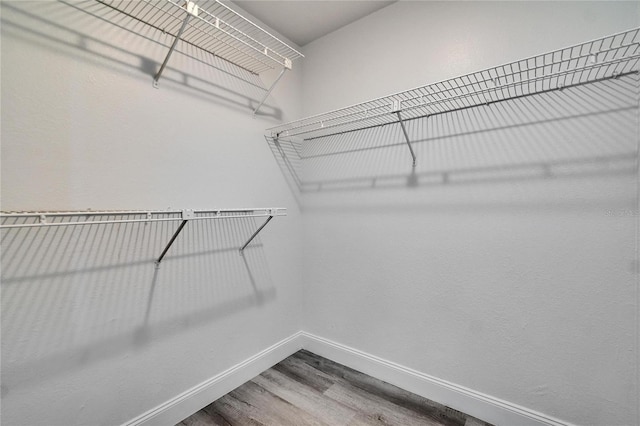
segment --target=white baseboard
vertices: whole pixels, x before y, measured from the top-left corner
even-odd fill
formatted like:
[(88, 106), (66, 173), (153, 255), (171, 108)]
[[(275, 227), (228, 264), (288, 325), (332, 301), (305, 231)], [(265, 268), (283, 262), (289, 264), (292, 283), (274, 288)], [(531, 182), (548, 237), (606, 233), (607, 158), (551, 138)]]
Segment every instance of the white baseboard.
[(122, 426), (157, 426), (174, 425), (204, 407), (301, 349), (302, 349), (300, 336), (303, 332), (298, 332), (225, 371), (203, 382), (162, 404), (127, 422)]
[(302, 342), (302, 347), (311, 352), (426, 398), (496, 425), (523, 426), (539, 426), (543, 425), (566, 426), (571, 426), (571, 424), (535, 411), (508, 402), (408, 368), (347, 346), (302, 331), (299, 337)]
[(139, 426), (174, 425), (239, 386), (301, 349), (305, 349), (316, 354), (439, 403), (496, 425), (521, 426), (572, 426), (571, 424), (552, 417), (408, 368), (341, 344), (306, 332), (300, 331), (225, 371), (207, 380), (124, 424), (123, 426)]

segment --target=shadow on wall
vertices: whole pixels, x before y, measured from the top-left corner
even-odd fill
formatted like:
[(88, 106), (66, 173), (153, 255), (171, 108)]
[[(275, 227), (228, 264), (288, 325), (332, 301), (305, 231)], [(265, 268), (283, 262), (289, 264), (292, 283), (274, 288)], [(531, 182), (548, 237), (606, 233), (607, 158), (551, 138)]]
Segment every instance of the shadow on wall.
[(637, 169), (637, 97), (640, 78), (635, 73), (627, 76), (467, 109), (405, 121), (408, 136), (417, 157), (417, 165), (413, 168), (411, 155), (399, 123), (393, 123), (357, 131), (349, 131), (304, 140), (294, 137), (266, 138), (274, 156), (294, 193), (302, 202), (315, 194), (333, 191), (354, 191), (425, 187), (538, 179), (553, 179), (604, 174), (635, 173)]
[[(178, 226), (176, 222), (109, 224), (2, 229), (2, 389), (4, 395), (13, 389), (33, 386), (44, 380), (129, 351), (143, 350), (151, 343), (273, 300), (276, 295), (263, 249), (258, 236), (240, 255), (239, 248), (259, 226), (252, 217), (220, 220), (196, 220), (187, 224), (157, 268), (155, 262)], [(83, 219), (79, 217), (70, 217), (64, 221)], [(117, 220), (123, 217), (112, 216), (108, 220)]]
[[(57, 1), (53, 2), (2, 2), (2, 37), (17, 39), (37, 47), (72, 57), (74, 61), (83, 61), (140, 79), (152, 90), (152, 81), (173, 42), (173, 37), (96, 1), (72, 2)], [(251, 112), (257, 107), (267, 90), (259, 76), (220, 58), (186, 43), (179, 42), (159, 82), (160, 90), (179, 90), (195, 97), (243, 112)], [(281, 110), (271, 105), (267, 102), (260, 110), (260, 115), (277, 120), (281, 119)]]

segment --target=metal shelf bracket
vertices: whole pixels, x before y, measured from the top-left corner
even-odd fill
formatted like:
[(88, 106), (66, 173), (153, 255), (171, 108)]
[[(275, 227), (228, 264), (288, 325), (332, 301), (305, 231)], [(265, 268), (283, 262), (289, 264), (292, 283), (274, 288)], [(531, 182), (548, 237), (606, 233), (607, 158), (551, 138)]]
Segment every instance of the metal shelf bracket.
[(176, 47), (178, 41), (181, 37), (191, 17), (193, 16), (198, 17), (198, 5), (192, 2), (187, 0), (187, 1), (184, 7), (186, 11), (186, 14), (181, 26), (165, 58), (165, 59), (156, 75), (154, 76), (153, 85), (154, 88), (158, 88), (158, 83), (161, 76), (167, 64), (169, 59)]
[(253, 112), (254, 117), (255, 116), (266, 100), (276, 85), (283, 76), (285, 73), (287, 69), (291, 69), (291, 61), (287, 59), (286, 58), (285, 66), (281, 71), (277, 78), (276, 79), (272, 84), (265, 94), (258, 106), (257, 106)]
[(397, 100), (394, 100), (392, 109), (394, 110), (392, 112), (396, 114), (403, 132), (404, 136), (412, 157), (412, 167), (416, 168), (416, 156), (413, 149), (401, 115), (401, 101)]
[(267, 219), (252, 235), (246, 242), (239, 250), (240, 254), (243, 254), (244, 249), (248, 246), (251, 242), (260, 232), (273, 218), (275, 213), (276, 212), (272, 211), (271, 210), (270, 215)]
[(182, 210), (182, 222), (174, 233), (170, 240), (156, 262), (157, 267), (158, 266), (166, 254), (167, 252), (187, 223), (190, 220), (195, 218), (195, 212), (190, 209)]

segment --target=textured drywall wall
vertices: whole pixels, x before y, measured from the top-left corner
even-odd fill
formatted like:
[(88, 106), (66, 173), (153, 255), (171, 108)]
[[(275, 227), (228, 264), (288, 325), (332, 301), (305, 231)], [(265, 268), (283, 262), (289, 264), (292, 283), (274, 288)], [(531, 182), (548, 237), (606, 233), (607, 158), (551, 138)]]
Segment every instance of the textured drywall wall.
[[(484, 107), (407, 124), (419, 160), (415, 171), (400, 129), (387, 127), (369, 131), (364, 136), (344, 135), (333, 141), (315, 140), (302, 146), (302, 181), (313, 182), (303, 194), (305, 257), (305, 330), (414, 369), (575, 424), (638, 424), (638, 294), (636, 237), (637, 195), (637, 76)], [(398, 2), (306, 46), (303, 81), (305, 115), (321, 112), (545, 52), (638, 26), (638, 3), (536, 2)]]
[[(444, 174), (435, 174), (431, 185), (412, 179), (405, 149), (310, 164), (304, 171), (315, 179), (332, 179), (335, 173), (390, 181), (387, 189), (330, 191), (303, 195), (304, 230), (294, 200), (261, 135), (272, 123), (338, 107), (574, 43), (637, 25), (635, 3), (489, 4), (398, 3), (307, 46), (303, 85), (296, 70), (279, 84), (263, 118), (251, 119), (250, 110), (262, 92), (226, 72), (175, 54), (159, 90), (151, 89), (151, 77), (171, 40), (137, 26), (130, 32), (95, 4), (2, 2), (2, 209), (103, 209), (262, 206), (288, 206), (290, 216), (273, 220), (245, 263), (233, 249), (254, 224), (245, 222), (188, 227), (157, 274), (152, 262), (174, 230), (171, 226), (92, 227), (80, 232), (14, 233), (4, 235), (2, 267), (2, 424), (117, 424), (142, 413), (300, 329), (300, 309), (305, 309), (304, 329), (407, 366), (578, 424), (637, 424), (637, 289), (635, 240), (636, 180), (628, 171), (628, 148), (637, 149), (630, 136), (628, 94), (616, 97), (617, 90), (637, 84), (627, 80), (571, 95), (568, 104), (556, 97), (492, 108), (476, 117), (465, 115), (436, 120), (436, 142), (418, 147), (419, 171), (450, 170), (476, 166), (455, 185), (442, 185)], [(502, 121), (542, 121), (548, 108), (555, 124), (526, 126), (507, 132), (495, 130)], [(305, 250), (305, 304), (300, 304), (298, 256)], [(487, 132), (441, 139), (459, 126), (489, 128)], [(591, 100), (582, 117), (566, 118), (585, 95)], [(579, 161), (601, 155), (611, 166)], [(549, 166), (549, 178), (541, 178), (538, 165)], [(519, 161), (536, 163), (529, 169), (516, 167)], [(607, 105), (591, 102), (603, 94)]]
[(157, 90), (152, 87), (152, 77), (165, 55), (172, 38), (131, 21), (96, 2), (2, 2), (2, 210), (78, 210), (287, 207), (289, 216), (273, 219), (242, 258), (236, 250), (260, 224), (260, 220), (190, 221), (157, 270), (153, 265), (178, 223), (107, 225), (2, 232), (2, 423), (8, 425), (114, 425), (128, 421), (300, 330), (299, 210), (263, 138), (263, 129), (282, 119), (295, 119), (300, 110), (299, 63), (281, 82), (257, 119), (251, 114), (274, 75), (266, 75), (263, 82), (216, 59), (182, 45), (172, 57)]

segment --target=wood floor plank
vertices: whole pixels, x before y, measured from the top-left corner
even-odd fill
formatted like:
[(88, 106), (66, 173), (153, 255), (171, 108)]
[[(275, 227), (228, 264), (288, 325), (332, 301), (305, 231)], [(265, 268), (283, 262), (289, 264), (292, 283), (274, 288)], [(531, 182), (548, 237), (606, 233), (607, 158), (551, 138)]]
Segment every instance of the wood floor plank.
[(363, 426), (367, 425), (392, 426), (491, 426), (484, 422), (339, 364), (303, 350), (298, 352), (179, 423), (177, 426)]
[(309, 365), (302, 360), (298, 359), (292, 356), (277, 364), (272, 368), (290, 377), (295, 380), (321, 392), (323, 392), (335, 383), (335, 378), (332, 377), (324, 373), (316, 371)]
[(253, 379), (253, 381), (281, 398), (329, 424), (333, 426), (342, 426), (346, 425), (357, 415), (356, 411), (330, 398), (325, 397), (323, 394), (312, 388), (305, 386), (274, 369), (270, 369)]
[(213, 409), (208, 409), (210, 408), (206, 407), (199, 411), (206, 414), (209, 421), (208, 426), (233, 426), (234, 423), (231, 422), (218, 411)]
[(347, 426), (368, 426), (377, 425), (381, 425), (384, 423), (372, 423), (372, 420), (370, 419), (366, 416), (362, 414), (360, 414), (351, 419)]
[(463, 414), (410, 392), (347, 367), (316, 355), (310, 352), (302, 350), (292, 356), (303, 361), (322, 372), (335, 378), (336, 382), (353, 386), (416, 413), (433, 420), (442, 420), (446, 425), (461, 426), (465, 423), (467, 416)]
[(212, 426), (212, 418), (204, 410), (200, 410), (178, 424), (178, 425), (183, 426)]
[(230, 393), (230, 395), (246, 404), (246, 408), (252, 417), (265, 425), (300, 426), (328, 426), (326, 423), (294, 405), (263, 388), (251, 380)]
[(385, 399), (348, 384), (336, 383), (323, 394), (326, 396), (344, 404), (356, 410), (367, 418), (371, 424), (417, 426), (431, 426), (456, 425), (456, 423), (450, 423), (447, 418), (442, 421), (438, 418), (434, 418), (422, 415), (386, 400)]
[(401, 426), (395, 423), (390, 423), (388, 419), (381, 416), (373, 418), (369, 416), (363, 414), (359, 414), (354, 418), (351, 421), (347, 426)]
[(250, 413), (246, 409), (245, 404), (238, 400), (227, 394), (213, 403), (203, 409), (210, 417), (212, 426), (218, 426), (226, 424), (224, 423), (217, 423), (217, 419), (223, 419), (227, 424), (232, 425), (265, 426), (270, 426), (262, 423), (251, 417)]

